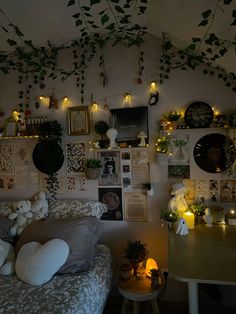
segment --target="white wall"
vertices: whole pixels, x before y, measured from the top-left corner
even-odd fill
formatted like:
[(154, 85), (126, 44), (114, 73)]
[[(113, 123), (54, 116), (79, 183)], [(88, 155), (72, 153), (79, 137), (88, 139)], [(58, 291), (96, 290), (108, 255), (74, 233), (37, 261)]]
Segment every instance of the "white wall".
[[(144, 47), (145, 57), (145, 68), (142, 86), (136, 83), (137, 73), (137, 50), (133, 48), (128, 49), (120, 47), (105, 49), (107, 71), (109, 79), (108, 87), (103, 88), (99, 76), (100, 70), (97, 62), (92, 62), (87, 72), (86, 95), (85, 105), (90, 104), (90, 93), (94, 94), (94, 99), (103, 104), (106, 98), (110, 108), (118, 108), (122, 106), (123, 96), (126, 92), (130, 92), (134, 98), (131, 106), (148, 105), (148, 84), (153, 79), (158, 79), (158, 72), (160, 52), (160, 42), (154, 37), (150, 36)], [(151, 159), (151, 180), (154, 185), (155, 195), (148, 200), (149, 208), (149, 223), (136, 222), (104, 221), (104, 232), (101, 240), (110, 246), (116, 266), (123, 260), (123, 249), (128, 239), (140, 239), (147, 244), (150, 256), (156, 258), (161, 268), (168, 268), (167, 253), (168, 234), (166, 228), (161, 226), (160, 215), (161, 209), (165, 208), (169, 199), (169, 184), (167, 176), (167, 168), (158, 166), (155, 161), (155, 154), (153, 153)], [(208, 76), (203, 76), (199, 71), (189, 72), (180, 72), (171, 73), (171, 79), (167, 81), (160, 88), (160, 99), (157, 105), (149, 107), (149, 126), (151, 142), (150, 152), (154, 152), (154, 143), (158, 130), (158, 122), (161, 116), (171, 110), (184, 108), (193, 101), (204, 101), (216, 107), (223, 112), (234, 108), (236, 100), (236, 94), (215, 78)], [(0, 96), (0, 108), (5, 110), (5, 117), (1, 118), (0, 125), (9, 114), (16, 106), (19, 87), (16, 83), (18, 79), (13, 75), (0, 76), (1, 91)], [(55, 96), (60, 100), (66, 94), (71, 100), (70, 106), (80, 106), (80, 93), (72, 78), (63, 84), (59, 81), (53, 82), (48, 82), (46, 89), (43, 94), (51, 93), (51, 88), (55, 87)], [(67, 113), (66, 108), (60, 106), (58, 110), (50, 109), (42, 106), (37, 110), (32, 106), (33, 115), (47, 115), (49, 119), (56, 119), (64, 126), (64, 136), (63, 141), (72, 141), (89, 140), (88, 136), (74, 137), (67, 136)], [(30, 198), (39, 189), (36, 185), (23, 190), (0, 191), (0, 199)], [(88, 182), (88, 188), (86, 192), (67, 193), (59, 196), (61, 197), (97, 199), (97, 187), (95, 182)], [(176, 287), (176, 283), (169, 286), (166, 297), (173, 300), (180, 300), (186, 297), (185, 291)], [(191, 178), (196, 179), (204, 178), (206, 179), (218, 177), (220, 180), (220, 175), (207, 175), (198, 169), (196, 165), (192, 165), (191, 172)], [(200, 132), (204, 133), (205, 130), (188, 130), (191, 137), (191, 145), (195, 144), (196, 136), (201, 136)], [(34, 102), (41, 92), (37, 88), (33, 88), (32, 97)], [(100, 111), (95, 119), (101, 119), (107, 114)], [(66, 55), (62, 63), (68, 63)], [(65, 170), (61, 170), (61, 174), (65, 174)]]

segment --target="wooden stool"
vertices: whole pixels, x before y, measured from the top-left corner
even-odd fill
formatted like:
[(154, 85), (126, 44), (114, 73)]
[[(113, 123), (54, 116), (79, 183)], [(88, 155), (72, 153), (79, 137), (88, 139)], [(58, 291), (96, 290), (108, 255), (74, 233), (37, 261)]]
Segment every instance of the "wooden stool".
[(125, 281), (120, 281), (119, 286), (119, 290), (120, 294), (124, 297), (124, 300), (122, 308), (122, 314), (130, 313), (129, 312), (129, 301), (133, 302), (132, 303), (132, 314), (138, 314), (139, 312), (139, 308), (140, 302), (149, 301), (150, 306), (152, 310), (151, 313), (156, 314), (160, 314), (157, 302), (156, 301), (157, 297), (159, 296), (162, 289), (161, 290), (161, 285), (157, 289), (153, 289), (151, 286), (151, 281), (149, 278), (145, 277), (141, 279), (135, 277), (131, 277), (129, 280)]

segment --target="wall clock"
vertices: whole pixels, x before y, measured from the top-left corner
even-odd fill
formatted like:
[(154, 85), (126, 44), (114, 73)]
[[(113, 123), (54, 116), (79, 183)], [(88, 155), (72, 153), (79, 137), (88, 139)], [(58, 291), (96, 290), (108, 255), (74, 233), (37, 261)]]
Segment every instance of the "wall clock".
[(206, 103), (202, 102), (194, 102), (188, 106), (185, 112), (185, 117), (184, 115), (185, 123), (191, 128), (204, 128), (209, 127), (213, 119), (213, 111), (211, 107), (211, 106)]

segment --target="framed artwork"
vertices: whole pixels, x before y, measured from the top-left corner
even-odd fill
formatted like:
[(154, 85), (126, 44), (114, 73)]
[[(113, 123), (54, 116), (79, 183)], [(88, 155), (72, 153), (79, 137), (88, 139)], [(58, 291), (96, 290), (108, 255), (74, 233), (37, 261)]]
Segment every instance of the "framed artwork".
[(69, 135), (88, 135), (90, 132), (89, 113), (88, 106), (80, 106), (78, 107), (74, 107), (68, 108), (68, 129)]
[(236, 180), (221, 180), (220, 183), (220, 189), (221, 201), (224, 202), (236, 202)]
[(102, 215), (101, 219), (104, 220), (123, 220), (122, 201), (122, 189), (120, 188), (100, 188), (98, 189), (99, 197), (99, 201), (105, 204), (106, 204), (107, 208), (108, 211)]
[(16, 121), (12, 118), (11, 117), (7, 119), (4, 123), (4, 136), (16, 136), (17, 126), (17, 125)]

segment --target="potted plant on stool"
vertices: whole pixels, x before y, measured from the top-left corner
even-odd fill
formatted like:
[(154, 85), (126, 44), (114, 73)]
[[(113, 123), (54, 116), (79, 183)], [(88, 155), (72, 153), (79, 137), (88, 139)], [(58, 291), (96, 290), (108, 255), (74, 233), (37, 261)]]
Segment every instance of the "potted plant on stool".
[(127, 245), (124, 250), (124, 257), (128, 259), (133, 269), (133, 273), (137, 278), (137, 270), (140, 262), (141, 263), (147, 256), (148, 252), (146, 248), (146, 244), (142, 243), (139, 239), (139, 241), (129, 241)]

